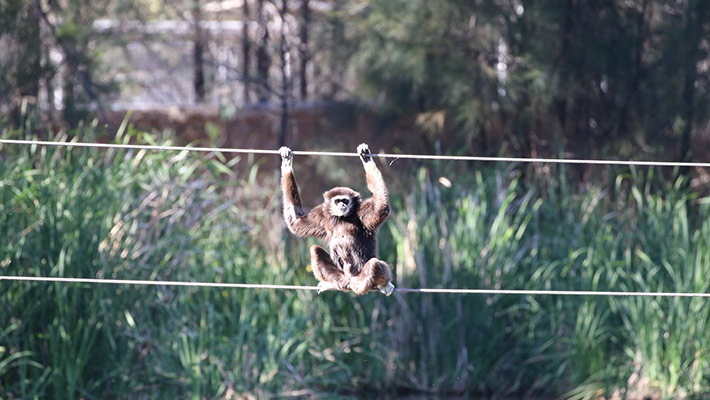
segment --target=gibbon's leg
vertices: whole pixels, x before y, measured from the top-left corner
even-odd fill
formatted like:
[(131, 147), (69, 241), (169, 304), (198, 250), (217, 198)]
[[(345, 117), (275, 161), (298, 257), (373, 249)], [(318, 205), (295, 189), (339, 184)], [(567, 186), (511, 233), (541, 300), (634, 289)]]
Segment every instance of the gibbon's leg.
[(311, 258), (311, 266), (315, 277), (319, 282), (318, 286), (319, 288), (318, 293), (321, 293), (322, 291), (336, 289), (334, 290), (348, 291), (350, 284), (350, 280), (333, 262), (329, 254), (323, 249), (317, 245), (313, 245), (310, 250)]
[(394, 285), (391, 283), (392, 277), (390, 269), (387, 263), (376, 258), (371, 258), (363, 267), (362, 271), (357, 275), (352, 277), (350, 283), (350, 289), (357, 294), (364, 294), (376, 288), (386, 295), (391, 295), (394, 290)]

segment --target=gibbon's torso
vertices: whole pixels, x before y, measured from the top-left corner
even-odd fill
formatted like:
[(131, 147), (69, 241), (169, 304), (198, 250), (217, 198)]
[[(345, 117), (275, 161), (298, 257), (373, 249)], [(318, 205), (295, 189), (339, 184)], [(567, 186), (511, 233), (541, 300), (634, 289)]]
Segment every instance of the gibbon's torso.
[(376, 234), (365, 229), (357, 215), (342, 218), (332, 217), (338, 221), (333, 221), (328, 230), (328, 235), (326, 238), (329, 244), (331, 257), (336, 265), (347, 274), (353, 275), (357, 275), (368, 260), (376, 256)]

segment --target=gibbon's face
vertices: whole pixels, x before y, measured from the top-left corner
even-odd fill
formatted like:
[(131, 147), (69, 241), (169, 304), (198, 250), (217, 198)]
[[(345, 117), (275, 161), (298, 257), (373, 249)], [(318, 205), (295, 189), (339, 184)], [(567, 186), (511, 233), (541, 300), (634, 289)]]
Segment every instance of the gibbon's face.
[(327, 209), (332, 216), (337, 217), (347, 217), (353, 215), (357, 210), (360, 204), (360, 198), (359, 193), (351, 189), (343, 187), (338, 187), (330, 190), (324, 194)]
[(345, 217), (350, 215), (352, 211), (353, 205), (353, 201), (351, 197), (346, 195), (339, 195), (331, 198), (330, 209), (332, 215), (339, 217)]

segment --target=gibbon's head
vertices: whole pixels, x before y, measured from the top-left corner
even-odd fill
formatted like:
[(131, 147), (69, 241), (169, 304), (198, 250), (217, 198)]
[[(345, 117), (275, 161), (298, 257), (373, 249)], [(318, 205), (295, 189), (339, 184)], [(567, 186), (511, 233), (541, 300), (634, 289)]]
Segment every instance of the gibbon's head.
[(349, 188), (343, 187), (336, 187), (324, 193), (325, 204), (324, 205), (329, 214), (336, 217), (347, 217), (354, 214), (360, 206), (361, 198), (359, 193)]

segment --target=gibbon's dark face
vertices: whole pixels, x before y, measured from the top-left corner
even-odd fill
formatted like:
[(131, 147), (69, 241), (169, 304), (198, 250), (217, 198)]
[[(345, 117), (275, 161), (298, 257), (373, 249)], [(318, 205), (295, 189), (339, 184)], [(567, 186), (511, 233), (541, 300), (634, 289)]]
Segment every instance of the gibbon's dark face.
[(348, 188), (337, 187), (330, 190), (324, 194), (328, 211), (332, 216), (339, 217), (348, 217), (356, 212), (360, 204), (360, 194), (353, 190)]
[(331, 214), (338, 217), (345, 217), (350, 215), (352, 207), (352, 199), (348, 196), (336, 196), (331, 199)]

